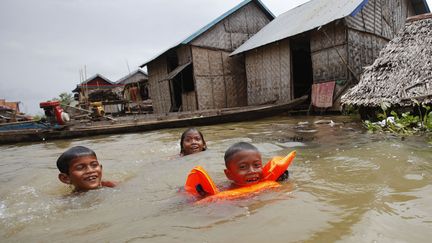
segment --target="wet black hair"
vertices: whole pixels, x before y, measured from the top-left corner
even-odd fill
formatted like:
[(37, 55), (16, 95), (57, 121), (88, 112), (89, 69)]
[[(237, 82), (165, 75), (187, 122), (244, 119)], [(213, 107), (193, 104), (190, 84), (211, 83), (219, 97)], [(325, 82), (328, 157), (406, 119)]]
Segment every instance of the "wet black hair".
[(238, 142), (229, 147), (226, 151), (224, 157), (226, 167), (228, 167), (228, 164), (229, 162), (235, 154), (241, 151), (250, 150), (259, 152), (259, 150), (253, 145), (249, 143), (245, 142)]
[(184, 154), (184, 149), (183, 142), (185, 138), (188, 133), (194, 131), (198, 132), (201, 137), (202, 140), (204, 145), (203, 147), (203, 151), (205, 151), (207, 149), (206, 142), (205, 142), (203, 134), (197, 129), (193, 127), (191, 128), (189, 128), (182, 133), (180, 141), (180, 145), (181, 149), (180, 154)]
[(81, 157), (89, 156), (93, 156), (97, 158), (96, 153), (92, 150), (86, 147), (82, 146), (76, 146), (69, 149), (62, 154), (57, 160), (57, 167), (61, 173), (69, 174), (69, 167), (71, 162), (75, 159)]

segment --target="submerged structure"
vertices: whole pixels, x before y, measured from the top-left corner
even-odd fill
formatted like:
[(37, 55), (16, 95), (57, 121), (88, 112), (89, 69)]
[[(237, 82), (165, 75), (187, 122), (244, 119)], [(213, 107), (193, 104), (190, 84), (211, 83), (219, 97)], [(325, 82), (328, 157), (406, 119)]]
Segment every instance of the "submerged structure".
[(246, 68), (248, 105), (256, 105), (271, 102), (283, 103), (306, 94), (312, 96), (312, 104), (319, 108), (339, 108), (340, 96), (345, 90), (358, 82), (364, 67), (372, 64), (381, 50), (399, 31), (404, 25), (407, 17), (429, 12), (429, 8), (426, 2), (422, 0), (312, 0), (304, 4), (286, 12), (276, 18), (232, 53), (233, 58), (244, 54)]
[(228, 55), (271, 21), (275, 16), (258, 0), (246, 0), (238, 5), (187, 38), (152, 59), (141, 65), (141, 67), (147, 66), (149, 78), (149, 91), (152, 97), (154, 113), (159, 113), (226, 108), (247, 105), (247, 88), (243, 57), (232, 58)]
[(402, 31), (383, 49), (379, 57), (371, 66), (367, 67), (359, 83), (346, 94), (342, 97), (342, 104), (356, 106), (362, 108), (369, 108), (378, 107), (385, 102), (393, 106), (411, 106), (415, 101), (431, 103), (432, 99), (432, 14), (418, 15), (408, 19), (406, 24)]

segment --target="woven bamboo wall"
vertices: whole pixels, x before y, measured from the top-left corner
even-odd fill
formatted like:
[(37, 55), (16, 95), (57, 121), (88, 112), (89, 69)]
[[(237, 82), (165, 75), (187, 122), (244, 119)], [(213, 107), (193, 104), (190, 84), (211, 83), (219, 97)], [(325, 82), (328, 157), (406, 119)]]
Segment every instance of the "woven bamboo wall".
[(196, 95), (195, 91), (190, 91), (192, 92), (183, 92), (182, 95), (182, 110), (185, 111), (193, 111), (197, 110), (196, 99)]
[(349, 54), (348, 61), (356, 74), (357, 78), (360, 78), (363, 68), (372, 64), (378, 56), (381, 50), (385, 47), (389, 40), (395, 37), (395, 36), (405, 24), (406, 18), (415, 14), (410, 0), (370, 0), (363, 10), (354, 17), (347, 17), (346, 22), (348, 27), (348, 52)]
[(276, 102), (281, 103), (286, 102), (292, 99), (291, 76), (291, 54), (290, 50), (289, 39), (286, 39), (280, 42), (264, 46), (252, 51), (246, 53), (246, 73), (248, 82), (247, 85), (247, 91), (248, 105), (258, 105), (276, 101)]
[(243, 62), (238, 58), (230, 58), (228, 52), (217, 50), (212, 50), (196, 47), (192, 47), (192, 51), (197, 98), (199, 110), (241, 106), (246, 105), (246, 83), (244, 73)]
[(181, 45), (176, 51), (178, 59), (178, 64), (179, 66), (187, 63), (191, 61), (192, 60), (191, 49), (189, 45)]
[(415, 15), (411, 2), (411, 0), (369, 0), (369, 1), (362, 11), (355, 16), (346, 18), (347, 24), (350, 28), (357, 30), (375, 34), (376, 35), (381, 36), (389, 40), (395, 36), (404, 25), (407, 17)]
[(148, 64), (149, 82), (149, 91), (151, 95), (153, 104), (154, 113), (161, 113), (168, 112), (171, 106), (171, 102), (170, 93), (169, 83), (166, 79), (168, 72), (167, 64), (165, 55), (163, 55)]
[(322, 27), (320, 30), (311, 32), (311, 54), (314, 84), (315, 83), (323, 82), (333, 80), (347, 80), (347, 68), (343, 62), (339, 54), (347, 61), (348, 60), (346, 34), (346, 28), (342, 21), (336, 21)]
[(245, 68), (244, 57), (240, 56), (230, 57), (228, 52), (221, 52), (222, 56), (224, 71), (224, 80), (226, 88), (226, 97), (227, 107), (232, 107), (247, 106), (247, 85)]
[[(189, 92), (182, 95), (182, 106), (183, 110), (209, 109), (216, 108), (243, 106), (247, 104), (246, 78), (244, 63), (243, 57), (228, 57), (229, 53), (236, 49), (254, 34), (270, 22), (269, 18), (253, 1), (235, 12), (192, 41), (189, 45), (181, 46), (176, 49), (178, 60), (178, 66), (193, 60), (193, 67), (195, 87), (195, 92)], [(169, 82), (163, 79), (167, 77), (167, 65), (165, 56), (162, 56), (148, 65), (150, 90), (153, 100), (155, 113), (168, 112), (171, 106), (171, 100)]]
[(362, 72), (364, 67), (371, 65), (376, 59), (379, 55), (380, 51), (385, 47), (388, 42), (387, 40), (375, 35), (350, 29), (348, 31), (348, 43), (349, 62), (351, 67), (353, 68), (357, 78), (360, 78)]
[(254, 2), (251, 2), (228, 17), (216, 25), (192, 42), (192, 45), (196, 46), (220, 49), (227, 51), (233, 51), (237, 48), (253, 35), (271, 21)]

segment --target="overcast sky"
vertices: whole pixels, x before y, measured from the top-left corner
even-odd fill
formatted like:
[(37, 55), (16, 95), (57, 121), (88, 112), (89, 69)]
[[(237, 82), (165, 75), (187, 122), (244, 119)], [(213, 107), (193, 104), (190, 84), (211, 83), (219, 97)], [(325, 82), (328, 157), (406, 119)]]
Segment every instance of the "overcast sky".
[[(116, 81), (149, 59), (182, 40), (241, 2), (243, 0), (36, 0), (0, 0), (0, 97), (12, 101), (21, 101), (21, 111), (32, 114), (42, 113), (38, 103), (56, 97), (63, 92), (71, 92), (80, 81), (80, 70), (86, 69), (87, 78), (99, 73), (112, 81)], [(308, 0), (261, 0), (276, 16)], [(432, 0), (427, 2), (431, 6)]]

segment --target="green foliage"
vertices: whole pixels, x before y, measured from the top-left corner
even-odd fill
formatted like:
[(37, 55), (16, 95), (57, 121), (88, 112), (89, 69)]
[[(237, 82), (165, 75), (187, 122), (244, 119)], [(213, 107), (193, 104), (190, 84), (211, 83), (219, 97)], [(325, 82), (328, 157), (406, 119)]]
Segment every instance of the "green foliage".
[(366, 127), (368, 131), (373, 132), (382, 131), (382, 127), (379, 124), (373, 123), (368, 120), (367, 120), (363, 122), (364, 126)]
[(58, 101), (60, 101), (61, 106), (65, 106), (70, 104), (74, 99), (73, 98), (73, 94), (65, 92), (62, 93), (58, 96), (60, 97), (53, 98), (53, 100)]
[(350, 116), (354, 117), (359, 115), (358, 109), (355, 107), (351, 105), (347, 105), (343, 107), (342, 111), (342, 115), (349, 116)]
[(431, 107), (426, 105), (422, 104), (415, 100), (413, 101), (419, 112), (419, 115), (414, 115), (410, 112), (406, 112), (399, 115), (396, 111), (390, 111), (390, 116), (386, 115), (388, 114), (387, 110), (391, 107), (389, 104), (384, 103), (380, 106), (383, 112), (378, 114), (376, 117), (383, 121), (375, 123), (373, 123), (367, 120), (363, 122), (367, 130), (371, 132), (375, 132), (384, 131), (404, 135), (409, 135), (421, 132), (432, 132), (432, 114)]

